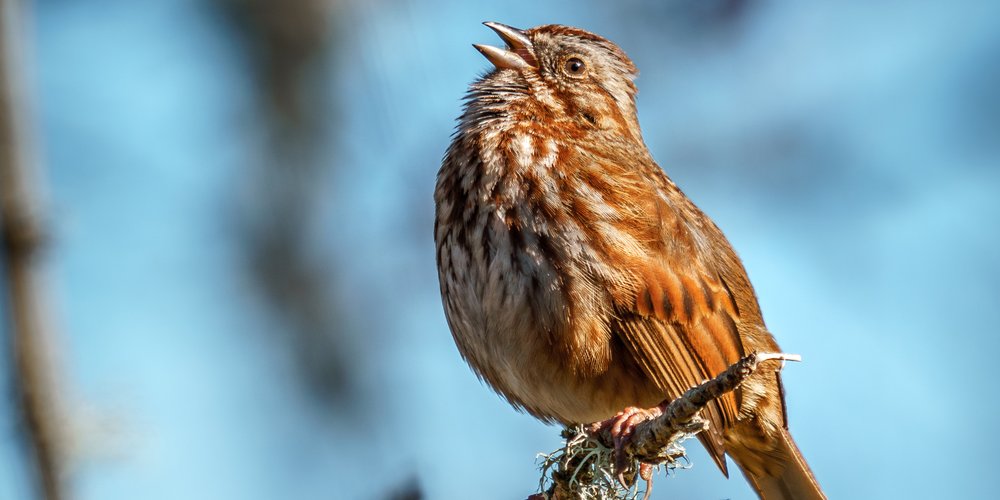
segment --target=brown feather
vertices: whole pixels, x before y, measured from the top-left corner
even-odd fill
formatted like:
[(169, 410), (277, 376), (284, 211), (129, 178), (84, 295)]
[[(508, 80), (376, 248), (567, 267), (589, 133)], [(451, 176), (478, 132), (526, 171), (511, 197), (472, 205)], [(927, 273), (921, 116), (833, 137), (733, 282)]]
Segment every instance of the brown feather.
[[(652, 159), (642, 141), (634, 104), (636, 68), (616, 44), (586, 31), (560, 26), (544, 26), (522, 32), (506, 27), (508, 52), (495, 47), (483, 53), (499, 67), (472, 85), (460, 124), (437, 177), (435, 238), (442, 297), (448, 322), (461, 355), (481, 378), (516, 407), (544, 420), (570, 424), (603, 421), (629, 406), (650, 407), (683, 394), (689, 388), (721, 372), (748, 352), (778, 352), (778, 346), (767, 330), (745, 269), (719, 228), (689, 200)], [(727, 452), (761, 496), (822, 498), (822, 494), (785, 428), (786, 418), (777, 367), (761, 367), (738, 390), (711, 403), (703, 413), (711, 428), (698, 437), (725, 474)], [(586, 61), (584, 73), (566, 74), (566, 61)]]
[[(615, 330), (625, 341), (631, 355), (635, 357), (661, 390), (666, 399), (676, 398), (688, 389), (706, 379), (703, 363), (693, 355), (693, 351), (688, 348), (681, 330), (662, 321), (636, 315), (624, 315), (617, 322)], [(719, 468), (728, 475), (725, 459), (725, 451), (722, 431), (731, 422), (735, 421), (737, 413), (735, 398), (730, 394), (709, 404), (703, 414), (710, 425), (709, 429), (698, 436)]]

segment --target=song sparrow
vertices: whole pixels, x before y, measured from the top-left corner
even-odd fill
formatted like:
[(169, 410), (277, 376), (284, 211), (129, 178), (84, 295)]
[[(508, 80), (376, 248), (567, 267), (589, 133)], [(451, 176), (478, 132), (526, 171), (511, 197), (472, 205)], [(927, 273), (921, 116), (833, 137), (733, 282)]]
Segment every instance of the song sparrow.
[[(641, 135), (634, 103), (636, 68), (620, 48), (604, 38), (577, 28), (549, 25), (523, 31), (496, 23), (485, 23), (505, 41), (507, 47), (475, 46), (496, 68), (470, 86), (465, 110), (437, 178), (435, 236), (440, 284), (447, 319), (460, 352), (477, 374), (513, 405), (543, 420), (570, 424), (595, 422), (613, 418), (628, 407), (652, 407), (719, 373), (746, 353), (780, 351), (762, 319), (757, 299), (742, 264), (719, 228), (683, 194), (650, 157)], [(788, 431), (777, 362), (757, 371), (737, 392), (720, 398), (704, 410), (711, 427), (699, 438), (726, 475), (725, 453), (731, 455), (761, 498), (825, 498)]]

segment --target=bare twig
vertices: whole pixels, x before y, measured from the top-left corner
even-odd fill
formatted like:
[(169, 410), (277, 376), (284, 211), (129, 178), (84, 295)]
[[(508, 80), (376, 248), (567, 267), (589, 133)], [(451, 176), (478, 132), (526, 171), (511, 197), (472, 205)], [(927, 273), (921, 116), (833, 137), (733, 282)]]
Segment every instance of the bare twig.
[(800, 361), (801, 357), (797, 355), (778, 353), (753, 353), (741, 359), (716, 377), (688, 390), (685, 394), (671, 402), (660, 417), (638, 424), (624, 451), (627, 455), (646, 463), (660, 463), (665, 457), (661, 457), (661, 452), (679, 437), (694, 434), (707, 428), (707, 423), (698, 416), (699, 412), (710, 402), (739, 387), (756, 369), (759, 364), (767, 360)]
[(12, 342), (17, 393), (26, 431), (33, 453), (42, 493), (47, 500), (58, 500), (64, 497), (60, 482), (61, 470), (54, 387), (49, 360), (49, 346), (46, 337), (42, 295), (37, 263), (37, 257), (42, 232), (40, 228), (26, 144), (24, 120), (18, 105), (24, 101), (23, 90), (18, 79), (22, 74), (16, 61), (22, 55), (19, 50), (20, 36), (15, 32), (21, 21), (17, 7), (24, 4), (13, 0), (0, 0), (0, 232), (6, 281), (5, 292), (11, 322)]

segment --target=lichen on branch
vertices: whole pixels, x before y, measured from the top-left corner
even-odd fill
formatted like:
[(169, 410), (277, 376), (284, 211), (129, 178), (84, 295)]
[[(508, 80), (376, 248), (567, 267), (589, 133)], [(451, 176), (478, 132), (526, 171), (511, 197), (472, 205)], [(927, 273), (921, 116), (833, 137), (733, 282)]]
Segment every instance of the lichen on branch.
[[(688, 390), (681, 396), (671, 401), (661, 415), (639, 424), (623, 447), (627, 465), (625, 470), (615, 470), (614, 440), (607, 426), (590, 429), (580, 426), (565, 429), (562, 434), (565, 441), (564, 446), (552, 453), (539, 455), (542, 476), (539, 485), (539, 493), (531, 496), (528, 500), (597, 500), (624, 499), (647, 498), (652, 489), (651, 474), (654, 467), (664, 466), (668, 471), (687, 466), (686, 453), (681, 443), (708, 428), (708, 422), (700, 417), (700, 411), (711, 401), (739, 387), (764, 361), (801, 361), (801, 356), (781, 353), (753, 353), (742, 358), (716, 377)], [(640, 487), (639, 478), (645, 479), (645, 487)]]

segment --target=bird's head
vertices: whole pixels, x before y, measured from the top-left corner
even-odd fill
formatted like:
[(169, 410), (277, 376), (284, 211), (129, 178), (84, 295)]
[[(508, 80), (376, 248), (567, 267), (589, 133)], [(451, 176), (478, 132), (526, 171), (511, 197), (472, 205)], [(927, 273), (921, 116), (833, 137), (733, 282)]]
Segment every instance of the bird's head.
[(581, 133), (593, 132), (605, 136), (641, 140), (635, 109), (635, 95), (637, 91), (634, 81), (637, 71), (633, 63), (618, 46), (604, 38), (578, 28), (556, 25), (547, 25), (524, 30), (488, 21), (486, 26), (495, 31), (505, 43), (505, 48), (483, 45), (474, 45), (496, 68), (472, 86), (471, 105), (482, 104), (482, 112), (506, 111), (507, 118), (558, 123), (570, 126)]

